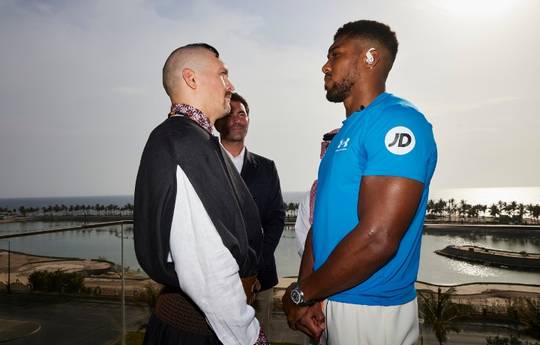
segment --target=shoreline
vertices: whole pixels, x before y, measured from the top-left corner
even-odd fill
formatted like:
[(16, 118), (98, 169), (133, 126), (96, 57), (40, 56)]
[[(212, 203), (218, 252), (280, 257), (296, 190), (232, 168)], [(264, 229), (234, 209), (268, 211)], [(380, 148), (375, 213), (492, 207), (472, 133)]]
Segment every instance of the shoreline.
[(540, 271), (540, 254), (522, 251), (518, 252), (498, 250), (472, 245), (451, 245), (439, 250), (435, 250), (436, 254), (457, 260), (490, 266), (519, 271), (523, 271), (536, 272)]
[[(540, 232), (540, 224), (502, 224), (490, 222), (481, 223), (476, 221), (469, 222), (457, 221), (445, 221), (443, 222), (435, 221), (426, 218), (424, 224), (424, 231), (432, 231), (439, 230), (460, 232), (465, 231), (481, 232), (486, 231), (500, 232), (523, 231)], [(93, 215), (86, 216), (19, 216), (0, 219), (0, 224), (5, 224), (21, 222), (59, 222), (66, 221), (79, 222), (83, 225), (91, 225), (91, 223), (122, 221), (133, 221), (132, 215), (117, 215), (113, 216)], [(294, 228), (295, 216), (285, 223), (285, 228), (293, 226)]]
[(106, 222), (126, 220), (132, 220), (132, 215), (116, 215), (112, 216), (96, 215), (90, 215), (84, 216), (80, 216), (23, 216), (7, 217), (0, 220), (0, 224), (5, 224), (21, 222), (60, 222), (64, 221), (81, 222), (81, 224), (86, 224), (90, 222)]
[(10, 261), (10, 267), (7, 263), (8, 251), (0, 248), (0, 283), (7, 288), (8, 277), (11, 285), (15, 284), (20, 288), (29, 284), (28, 280), (31, 273), (38, 271), (60, 271), (68, 273), (79, 272), (87, 276), (108, 274), (116, 264), (107, 260), (93, 259), (86, 259), (67, 257), (48, 256), (36, 255), (15, 251), (9, 251)]
[[(120, 283), (120, 273), (110, 271), (116, 265), (108, 260), (94, 259), (83, 259), (79, 258), (37, 255), (16, 251), (11, 251), (11, 282), (15, 281), (14, 277), (19, 273), (23, 273), (28, 271), (28, 269), (36, 270), (36, 265), (43, 264), (50, 267), (50, 264), (58, 264), (58, 269), (72, 269), (73, 264), (86, 264), (81, 271), (95, 271), (95, 269), (102, 270), (102, 274), (89, 274), (84, 278), (96, 284), (100, 281), (105, 282), (109, 282), (107, 285), (111, 286), (114, 281)], [(416, 281), (416, 285), (417, 289), (435, 289), (439, 288), (446, 289), (455, 288), (457, 294), (478, 294), (493, 290), (532, 293), (540, 295), (540, 284), (511, 283), (491, 282), (474, 282), (458, 284), (437, 284), (421, 281)], [(132, 272), (125, 272), (125, 281), (138, 282), (145, 285), (153, 281), (148, 277), (135, 274)], [(276, 290), (285, 290), (292, 282), (296, 282), (297, 277), (293, 276), (279, 277), (279, 283), (273, 288)], [(7, 250), (0, 249), (0, 277), (7, 278)], [(8, 280), (0, 278), (0, 282), (5, 282)]]
[(504, 224), (482, 223), (457, 223), (452, 222), (446, 223), (432, 223), (426, 222), (424, 225), (424, 231), (429, 230), (438, 230), (442, 229), (447, 230), (463, 231), (464, 230), (483, 231), (487, 230), (500, 231), (506, 231), (504, 232), (520, 230), (521, 231), (529, 231), (540, 232), (540, 225), (534, 224), (527, 225), (517, 224)]
[[(503, 229), (535, 229), (540, 231), (540, 223), (533, 223), (531, 219), (525, 218), (528, 222), (520, 224), (502, 223), (495, 222), (491, 219), (476, 218), (451, 220), (445, 219), (436, 219), (426, 216), (424, 222), (424, 227), (432, 229), (448, 226), (455, 228), (467, 227), (476, 228), (481, 228), (485, 227)], [(61, 221), (81, 221), (79, 222), (100, 221), (133, 220), (132, 214), (118, 214), (114, 215), (29, 215), (25, 216), (19, 215), (6, 216), (0, 219), (0, 224), (19, 222), (36, 221), (50, 222)], [(290, 223), (294, 223), (296, 218), (296, 214), (286, 216)]]

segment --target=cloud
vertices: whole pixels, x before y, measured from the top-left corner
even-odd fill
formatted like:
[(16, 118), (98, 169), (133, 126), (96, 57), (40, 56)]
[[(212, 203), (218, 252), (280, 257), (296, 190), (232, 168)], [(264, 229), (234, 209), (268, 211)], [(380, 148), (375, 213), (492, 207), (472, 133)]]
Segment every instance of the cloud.
[[(494, 171), (489, 182), (535, 184), (538, 179), (527, 172), (540, 170), (540, 163), (532, 152), (540, 149), (532, 131), (540, 125), (535, 105), (540, 45), (533, 37), (540, 25), (532, 14), (538, 6), (520, 7), (497, 22), (497, 27), (477, 27), (466, 21), (461, 28), (458, 19), (443, 15), (427, 6), (421, 12), (398, 1), (365, 2), (345, 1), (331, 6), (321, 1), (259, 3), (239, 1), (82, 1), (0, 1), (0, 48), (2, 55), (0, 90), (0, 162), (0, 193), (1, 197), (26, 196), (128, 194), (132, 192), (138, 163), (147, 135), (167, 114), (169, 102), (161, 87), (161, 69), (168, 54), (177, 47), (192, 42), (207, 42), (215, 46), (230, 69), (231, 80), (250, 103), (253, 113), (247, 147), (276, 161), (284, 191), (307, 190), (317, 172), (320, 136), (328, 130), (340, 126), (344, 116), (343, 106), (325, 101), (321, 69), (335, 30), (344, 23), (359, 16), (387, 21), (398, 33), (401, 48), (388, 85), (388, 91), (410, 100), (422, 110), (433, 124), (439, 139), (441, 169), (437, 184), (450, 187), (472, 181), (482, 186), (482, 171)], [(500, 152), (515, 152), (508, 162), (519, 165), (521, 171), (500, 171), (500, 162), (492, 147), (482, 145), (480, 132), (494, 132), (504, 128), (507, 150), (499, 141), (494, 144)], [(485, 169), (474, 169), (469, 176), (461, 176), (452, 169), (477, 163), (481, 157), (486, 157)], [(508, 63), (508, 52), (501, 52), (501, 42), (513, 42), (512, 47), (527, 47), (514, 52), (512, 63)]]
[(116, 94), (125, 95), (142, 95), (145, 93), (144, 89), (140, 88), (141, 87), (123, 86), (112, 87), (111, 91)]
[(483, 111), (496, 107), (511, 107), (512, 104), (524, 101), (526, 97), (510, 96), (503, 96), (484, 99), (477, 99), (473, 101), (468, 101), (452, 103), (440, 102), (426, 102), (425, 105), (436, 112), (450, 113), (454, 113), (478, 111), (478, 110)]

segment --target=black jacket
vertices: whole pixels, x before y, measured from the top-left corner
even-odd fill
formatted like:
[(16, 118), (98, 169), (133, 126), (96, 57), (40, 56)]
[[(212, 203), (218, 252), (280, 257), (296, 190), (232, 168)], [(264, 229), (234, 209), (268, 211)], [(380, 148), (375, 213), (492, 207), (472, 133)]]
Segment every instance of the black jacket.
[(260, 219), (264, 234), (262, 254), (262, 259), (259, 265), (258, 278), (261, 284), (261, 291), (274, 287), (278, 282), (274, 253), (283, 232), (285, 214), (285, 210), (280, 187), (280, 183), (276, 167), (273, 161), (259, 155), (250, 152), (246, 149), (241, 175), (256, 203), (259, 211)]
[(137, 177), (134, 202), (134, 242), (137, 258), (144, 271), (154, 280), (164, 285), (175, 287), (180, 287), (173, 263), (168, 262), (170, 232), (177, 190), (176, 185), (176, 170), (178, 165), (182, 168), (193, 186), (224, 244), (228, 248), (238, 264), (240, 277), (252, 276), (258, 271), (260, 254), (262, 245), (262, 234), (257, 207), (244, 183), (230, 160), (226, 159), (217, 138), (211, 135), (188, 118), (179, 116), (167, 119), (151, 133), (143, 153)]

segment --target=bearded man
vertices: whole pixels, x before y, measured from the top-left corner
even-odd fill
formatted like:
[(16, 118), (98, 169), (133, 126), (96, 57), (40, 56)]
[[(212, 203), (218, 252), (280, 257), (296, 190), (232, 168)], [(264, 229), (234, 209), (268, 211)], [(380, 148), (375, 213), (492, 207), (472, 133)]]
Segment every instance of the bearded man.
[[(375, 21), (361, 20), (346, 24), (337, 31), (328, 52), (328, 60), (322, 68), (327, 100), (344, 104), (346, 118), (338, 133), (333, 139), (320, 165), (313, 223), (307, 238), (298, 281), (288, 288), (283, 298), (283, 305), (291, 328), (300, 330), (315, 338), (324, 332), (329, 344), (367, 344), (378, 345), (415, 344), (419, 333), (415, 284), (419, 263), (421, 238), (430, 182), (437, 162), (437, 152), (431, 124), (411, 103), (386, 92), (385, 84), (398, 50), (396, 35), (387, 25)], [(325, 299), (327, 303), (324, 315), (318, 302)]]

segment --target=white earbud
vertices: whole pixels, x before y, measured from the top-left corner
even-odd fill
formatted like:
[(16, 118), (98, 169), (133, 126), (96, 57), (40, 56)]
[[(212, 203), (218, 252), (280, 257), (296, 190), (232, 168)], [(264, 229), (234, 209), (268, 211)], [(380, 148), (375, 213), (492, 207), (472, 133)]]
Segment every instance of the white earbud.
[(375, 50), (375, 48), (371, 48), (366, 52), (366, 56), (365, 60), (367, 64), (373, 64), (374, 60), (374, 58), (371, 52)]

